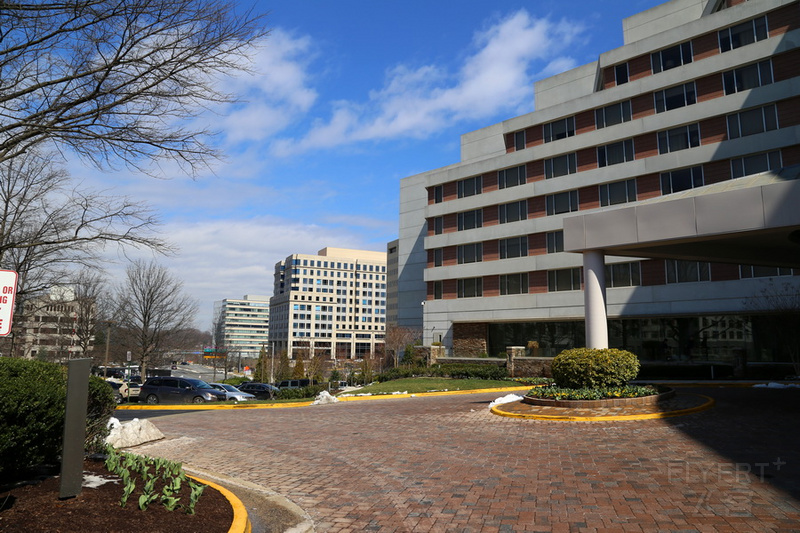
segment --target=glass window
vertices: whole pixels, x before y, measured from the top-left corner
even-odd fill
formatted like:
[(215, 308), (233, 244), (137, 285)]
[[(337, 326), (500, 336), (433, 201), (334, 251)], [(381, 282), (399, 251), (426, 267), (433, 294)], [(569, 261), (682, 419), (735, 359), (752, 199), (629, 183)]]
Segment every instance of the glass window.
[(606, 265), (605, 269), (606, 287), (618, 287), (641, 286), (641, 281), (640, 262), (635, 262)]
[(694, 81), (685, 84), (655, 92), (654, 96), (656, 113), (659, 113), (686, 106), (696, 104), (696, 90)]
[(781, 168), (781, 156), (780, 151), (774, 151), (772, 152), (757, 154), (731, 160), (732, 179), (739, 178), (745, 176), (778, 169)]
[(524, 184), (526, 183), (526, 165), (522, 165), (516, 167), (500, 170), (498, 174), (499, 188), (502, 189)]
[(482, 296), (482, 278), (467, 278), (463, 279), (459, 279), (457, 283), (457, 294), (458, 298), (477, 297)]
[(614, 67), (616, 85), (626, 84), (629, 80), (628, 63), (622, 63)]
[(563, 230), (552, 232), (548, 232), (546, 235), (546, 239), (547, 253), (556, 253), (564, 251), (564, 237)]
[(632, 138), (607, 145), (598, 147), (597, 149), (598, 155), (598, 163), (599, 167), (603, 167), (634, 160), (634, 148)]
[(482, 176), (473, 177), (461, 180), (457, 183), (458, 198), (462, 198), (471, 196), (481, 194), (482, 190)]
[(662, 154), (673, 152), (699, 146), (700, 142), (699, 124), (693, 124), (664, 131), (658, 132), (658, 141), (659, 153)]
[(434, 295), (434, 299), (442, 299), (443, 291), (443, 283), (440, 279), (440, 281), (434, 281), (433, 283)]
[(578, 210), (578, 195), (577, 191), (567, 191), (565, 192), (546, 196), (546, 209), (547, 215), (553, 215), (576, 211)]
[(581, 286), (581, 268), (572, 268), (570, 269), (554, 270), (548, 271), (548, 291), (551, 292), (565, 291), (580, 290)]
[(576, 172), (576, 153), (571, 153), (545, 160), (544, 162), (545, 176), (548, 179), (574, 173)]
[(703, 281), (710, 281), (710, 264), (705, 262), (676, 260), (666, 259), (667, 283), (679, 283)]
[(631, 202), (636, 201), (636, 182), (634, 178), (628, 180), (605, 184), (599, 186), (601, 206), (605, 206)]
[(631, 111), (631, 101), (624, 101), (595, 110), (596, 128), (599, 129), (621, 123), (630, 121), (632, 116)]
[(527, 200), (519, 200), (521, 201), (498, 205), (499, 217), (499, 223), (501, 224), (513, 222), (526, 219), (527, 217)]
[(691, 42), (686, 42), (651, 54), (651, 60), (652, 72), (654, 74), (684, 65), (692, 62), (692, 49)]
[(771, 59), (760, 62), (729, 71), (723, 72), (723, 77), (724, 91), (726, 95), (766, 85), (773, 83)]
[(500, 275), (500, 295), (526, 294), (528, 291), (528, 273), (516, 273), (514, 274)]
[(500, 259), (523, 257), (528, 255), (528, 236), (521, 236), (519, 237), (515, 237), (499, 240), (499, 249)]
[(791, 268), (785, 268), (761, 266), (745, 265), (740, 265), (740, 277), (743, 278), (764, 277), (787, 276), (794, 275), (794, 270)]
[(661, 183), (661, 191), (663, 195), (674, 193), (694, 188), (704, 186), (703, 167), (701, 166), (694, 167), (662, 173), (660, 177)]
[(733, 139), (778, 129), (776, 106), (773, 104), (760, 108), (753, 109), (730, 115), (727, 116), (728, 128), (728, 138)]
[(443, 265), (443, 248), (436, 248), (438, 249), (434, 249), (434, 267), (439, 267)]
[(526, 145), (526, 135), (524, 130), (514, 133), (514, 138), (515, 150), (517, 151), (525, 149)]
[(458, 213), (458, 230), (460, 231), (483, 227), (482, 226), (482, 210), (480, 209)]
[(472, 243), (470, 244), (460, 245), (457, 250), (458, 260), (458, 264), (465, 264), (478, 262), (482, 262), (482, 243)]
[(543, 135), (545, 143), (576, 135), (575, 134), (575, 128), (574, 117), (568, 117), (566, 118), (549, 123), (543, 125)]
[(443, 233), (443, 217), (435, 217), (434, 220), (434, 232), (437, 236), (438, 235)]
[(434, 187), (434, 202), (437, 203), (441, 203), (443, 200), (443, 187), (444, 186), (441, 185)]
[(718, 32), (720, 52), (723, 53), (762, 40), (767, 39), (769, 35), (766, 16), (763, 16), (725, 29)]

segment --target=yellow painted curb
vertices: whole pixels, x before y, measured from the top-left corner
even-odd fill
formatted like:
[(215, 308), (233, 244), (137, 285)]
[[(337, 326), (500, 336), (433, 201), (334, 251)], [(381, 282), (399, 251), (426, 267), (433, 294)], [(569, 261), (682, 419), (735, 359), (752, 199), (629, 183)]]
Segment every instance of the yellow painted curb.
[(542, 420), (561, 421), (570, 421), (593, 422), (641, 420), (654, 419), (660, 419), (691, 414), (703, 411), (709, 409), (715, 405), (715, 400), (708, 396), (696, 394), (707, 400), (704, 404), (696, 407), (679, 410), (656, 413), (652, 413), (636, 415), (603, 416), (591, 417), (585, 417), (562, 415), (543, 415), (512, 413), (499, 409), (500, 406), (491, 407), (491, 413), (501, 416), (513, 418)]
[[(244, 403), (232, 404), (224, 403), (208, 405), (204, 404), (158, 404), (154, 405), (146, 404), (135, 404), (117, 405), (115, 409), (122, 410), (213, 410), (236, 409), (269, 409), (289, 407), (302, 407), (311, 405), (312, 401), (271, 404), (250, 404)], [(358, 396), (335, 397), (341, 402), (352, 401), (417, 397), (483, 393), (530, 390), (534, 385), (503, 388), (459, 390), (396, 394), (377, 394)]]
[(203, 484), (207, 485), (220, 492), (229, 502), (233, 510), (233, 521), (227, 533), (251, 533), (252, 527), (245, 507), (241, 501), (229, 490), (217, 484), (192, 475), (186, 475), (191, 478)]

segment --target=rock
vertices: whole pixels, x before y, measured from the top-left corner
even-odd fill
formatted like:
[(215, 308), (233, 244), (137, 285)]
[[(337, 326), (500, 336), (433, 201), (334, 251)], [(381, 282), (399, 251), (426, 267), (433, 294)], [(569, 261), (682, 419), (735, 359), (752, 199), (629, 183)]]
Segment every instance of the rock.
[(110, 432), (105, 442), (117, 448), (124, 448), (134, 446), (148, 442), (163, 439), (164, 435), (148, 420), (133, 419), (132, 421), (124, 423), (120, 423), (117, 419), (113, 418), (109, 420)]

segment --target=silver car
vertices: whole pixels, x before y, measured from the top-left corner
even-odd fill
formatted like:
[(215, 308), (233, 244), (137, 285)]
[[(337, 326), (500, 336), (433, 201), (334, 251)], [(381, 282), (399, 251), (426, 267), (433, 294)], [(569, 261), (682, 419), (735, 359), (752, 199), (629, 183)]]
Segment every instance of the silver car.
[(209, 383), (210, 386), (226, 394), (226, 400), (245, 401), (255, 399), (254, 395), (246, 392), (242, 392), (233, 385), (221, 383)]

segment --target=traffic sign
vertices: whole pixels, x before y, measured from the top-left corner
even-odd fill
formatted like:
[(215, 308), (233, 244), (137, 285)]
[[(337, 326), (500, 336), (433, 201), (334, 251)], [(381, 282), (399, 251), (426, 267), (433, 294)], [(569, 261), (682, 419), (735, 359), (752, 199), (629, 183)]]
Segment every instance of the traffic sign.
[(0, 336), (6, 336), (10, 334), (11, 330), (18, 276), (17, 272), (8, 270), (0, 270)]

